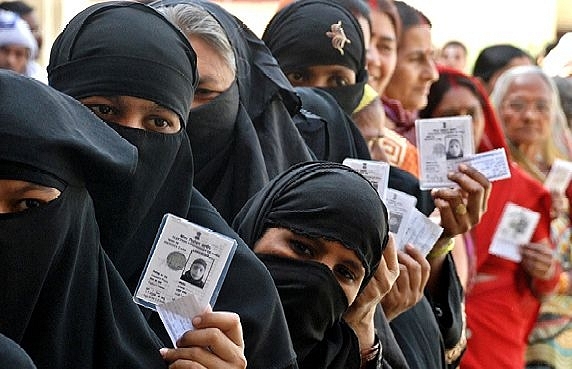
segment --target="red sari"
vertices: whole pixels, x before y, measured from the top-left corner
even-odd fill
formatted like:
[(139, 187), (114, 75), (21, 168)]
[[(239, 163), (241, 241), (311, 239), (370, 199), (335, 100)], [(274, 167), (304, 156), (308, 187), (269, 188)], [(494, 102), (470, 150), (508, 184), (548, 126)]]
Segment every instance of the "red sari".
[[(544, 281), (533, 279), (525, 273), (520, 264), (489, 254), (490, 244), (505, 205), (510, 202), (540, 213), (541, 218), (532, 238), (532, 242), (550, 239), (550, 222), (551, 196), (541, 183), (532, 177), (517, 165), (510, 162), (511, 178), (495, 182), (493, 184), (487, 210), (480, 223), (471, 230), (475, 251), (476, 279), (466, 297), (466, 307), (468, 335), (467, 349), (461, 361), (461, 368), (466, 369), (488, 369), (492, 368), (515, 369), (524, 369), (524, 357), (529, 333), (536, 319), (540, 303), (536, 296), (552, 291), (557, 283), (558, 272), (552, 280)], [(480, 84), (473, 80), (482, 102), (485, 119), (485, 130), (477, 151), (482, 152), (497, 148), (504, 148), (509, 156), (509, 151), (499, 123), (486, 93)], [(460, 72), (447, 68), (440, 68), (440, 78), (470, 78)]]

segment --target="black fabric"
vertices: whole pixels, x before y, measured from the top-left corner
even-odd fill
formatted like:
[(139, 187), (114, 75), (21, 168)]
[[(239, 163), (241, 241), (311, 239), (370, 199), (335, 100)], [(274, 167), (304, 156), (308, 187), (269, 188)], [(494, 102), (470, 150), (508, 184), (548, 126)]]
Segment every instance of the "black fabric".
[(191, 110), (187, 129), (195, 155), (195, 185), (213, 204), (229, 223), (247, 200), (272, 178), (296, 163), (311, 160), (313, 156), (293, 124), (291, 115), (298, 110), (299, 100), (267, 48), (242, 22), (212, 2), (193, 0), (156, 1), (151, 5), (157, 8), (179, 4), (188, 4), (202, 7), (211, 14), (224, 30), (234, 50), (237, 63), (237, 81), (227, 91), (206, 105)]
[[(151, 100), (177, 113), (184, 124), (188, 116), (198, 78), (196, 67), (196, 55), (184, 35), (153, 9), (137, 2), (113, 1), (94, 5), (84, 10), (74, 17), (55, 41), (51, 50), (50, 61), (47, 68), (49, 84), (77, 99), (95, 95), (126, 95)], [(168, 33), (169, 37), (157, 37)], [(159, 86), (170, 86), (167, 88), (159, 88)]]
[(380, 340), (383, 354), (383, 358), (386, 363), (387, 367), (394, 369), (409, 369), (409, 366), (400, 347), (399, 346), (387, 320), (381, 305), (378, 305), (375, 312), (374, 319), (374, 323), (377, 334)]
[[(7, 288), (0, 289), (0, 332), (20, 345), (39, 368), (139, 368), (167, 368), (158, 351), (161, 344), (131, 300), (131, 295), (101, 246), (92, 201), (83, 183), (94, 178), (105, 182), (107, 172), (130, 174), (136, 162), (135, 149), (79, 103), (39, 82), (5, 71), (0, 71), (0, 161), (14, 163), (11, 167), (4, 165), (2, 178), (9, 178), (11, 173), (19, 179), (50, 187), (54, 177), (67, 184), (59, 197), (47, 204), (20, 212), (0, 215), (0, 277)], [(24, 172), (17, 169), (19, 163), (24, 165)], [(35, 172), (28, 171), (30, 167), (37, 168)], [(28, 179), (24, 173), (34, 173)], [(42, 172), (48, 173), (43, 180)]]
[[(262, 37), (281, 67), (285, 74), (318, 65), (340, 65), (348, 68), (355, 72), (356, 78), (356, 83), (352, 85), (322, 88), (333, 96), (347, 114), (351, 115), (361, 100), (364, 86), (367, 82), (368, 76), (366, 69), (366, 58), (363, 33), (361, 27), (353, 15), (339, 4), (323, 0), (307, 0), (294, 2), (281, 10), (271, 19)], [(332, 38), (326, 33), (331, 32), (331, 26), (341, 21), (344, 34), (351, 41), (344, 45), (343, 52), (333, 47)]]
[[(388, 240), (387, 210), (373, 186), (359, 174), (346, 166), (331, 162), (309, 162), (296, 165), (273, 180), (254, 196), (249, 201), (234, 220), (233, 227), (251, 248), (268, 227), (283, 227), (303, 235), (328, 239), (337, 241), (356, 253), (362, 262), (366, 272), (361, 288), (363, 289), (375, 271)], [(338, 219), (342, 213), (344, 221), (336, 222), (331, 219)]]
[(262, 254), (258, 256), (269, 270), (277, 287), (284, 310), (297, 356), (300, 369), (333, 368), (348, 369), (360, 367), (359, 344), (357, 338), (349, 326), (342, 321), (342, 314), (349, 308), (346, 296), (332, 272), (326, 265), (317, 262), (296, 260), (288, 258)]
[[(322, 0), (307, 0), (294, 2), (280, 10), (269, 22), (263, 34), (262, 38), (278, 62), (285, 74), (308, 67), (318, 65), (339, 65), (347, 67), (355, 72), (365, 69), (365, 55), (364, 38), (359, 24), (353, 15), (340, 5), (330, 1)], [(340, 22), (346, 37), (350, 40), (343, 46), (343, 53), (333, 46), (332, 38), (326, 34), (331, 31), (331, 26)]]
[[(254, 246), (269, 227), (284, 227), (298, 234), (338, 241), (358, 255), (367, 271), (361, 288), (365, 286), (373, 274), (381, 258), (381, 253), (387, 242), (387, 212), (376, 191), (367, 180), (349, 168), (340, 164), (328, 162), (310, 162), (294, 166), (273, 180), (249, 201), (237, 216), (233, 224), (238, 233), (249, 245)], [(355, 357), (356, 337), (341, 320), (337, 319), (340, 306), (333, 304), (337, 299), (332, 291), (327, 298), (320, 294), (322, 302), (309, 303), (302, 300), (312, 298), (307, 292), (299, 292), (303, 296), (296, 296), (297, 300), (292, 307), (293, 292), (286, 289), (294, 279), (303, 284), (298, 291), (312, 288), (307, 272), (294, 272), (285, 264), (286, 271), (266, 257), (262, 258), (275, 279), (288, 320), (293, 339), (304, 342), (293, 342), (297, 352), (299, 365), (315, 368), (352, 368), (356, 361)], [(299, 321), (289, 321), (296, 314), (296, 307), (301, 314), (306, 309), (330, 309), (313, 312), (312, 317), (319, 320), (302, 330)], [(311, 352), (307, 352), (306, 341), (316, 342), (320, 336), (324, 338)], [(325, 329), (333, 321), (337, 321), (330, 328)], [(308, 264), (302, 263), (302, 268), (309, 268)]]
[(348, 114), (344, 112), (333, 96), (322, 89), (309, 87), (299, 87), (295, 89), (302, 100), (302, 107), (300, 112), (295, 118), (296, 126), (318, 160), (326, 160), (340, 163), (346, 158), (370, 159), (368, 147), (359, 130)]
[[(173, 135), (161, 134), (123, 127), (107, 122), (128, 140), (137, 146), (140, 158), (135, 173), (129, 176), (119, 173), (109, 172), (105, 174), (107, 180), (114, 180), (115, 186), (90, 182), (90, 191), (93, 195), (98, 220), (101, 224), (104, 247), (133, 291), (140, 276), (163, 215), (167, 212), (186, 218), (202, 226), (236, 238), (236, 236), (216, 211), (211, 211), (198, 217), (194, 213), (198, 209), (191, 204), (202, 200), (193, 189), (193, 168), (189, 140), (185, 130)], [(188, 83), (191, 88), (182, 87), (182, 83), (171, 86), (169, 80), (155, 74), (155, 67), (148, 67), (146, 78), (154, 82), (148, 90), (137, 83), (124, 82), (120, 85), (104, 76), (91, 76), (96, 83), (89, 85), (89, 75), (76, 76), (87, 81), (77, 89), (72, 81), (83, 60), (75, 58), (92, 47), (81, 34), (98, 35), (109, 44), (95, 43), (103, 49), (114, 49), (114, 68), (129, 76), (131, 63), (129, 57), (133, 55), (161, 62), (161, 66), (178, 70), (185, 76), (196, 76), (194, 54), (184, 36), (156, 11), (141, 4), (113, 2), (95, 5), (76, 16), (65, 29), (52, 49), (49, 72), (53, 73), (60, 66), (72, 62), (78, 66), (68, 77), (53, 78), (49, 81), (57, 88), (69, 93), (75, 97), (105, 94), (135, 96), (158, 102), (161, 97), (170, 100), (162, 104), (180, 112), (181, 119), (186, 121), (193, 96), (195, 80)], [(278, 294), (267, 271), (253, 253), (240, 240), (214, 309), (232, 311), (240, 314), (245, 340), (245, 353), (250, 368), (288, 368), (295, 360)], [(115, 29), (115, 12), (121, 15), (125, 27), (131, 25), (139, 32), (108, 33), (108, 29)], [(154, 324), (159, 316), (146, 312), (151, 323), (166, 345), (170, 344), (162, 324)], [(284, 342), (282, 346), (275, 347), (274, 342)], [(115, 226), (109, 219), (117, 221)], [(187, 102), (186, 109), (181, 103)], [(204, 206), (211, 205), (204, 201)]]
[[(268, 271), (241, 239), (218, 214), (214, 207), (195, 189), (192, 196), (188, 219), (193, 222), (207, 227), (237, 240), (238, 245), (216, 302), (214, 309), (222, 311), (232, 311), (239, 314), (246, 344), (245, 351), (249, 368), (267, 369), (272, 368), (293, 368), (297, 367), (294, 353), (283, 311), (276, 289)], [(157, 313), (152, 315), (149, 321), (151, 326), (159, 333), (164, 342), (169, 342), (169, 338)]]

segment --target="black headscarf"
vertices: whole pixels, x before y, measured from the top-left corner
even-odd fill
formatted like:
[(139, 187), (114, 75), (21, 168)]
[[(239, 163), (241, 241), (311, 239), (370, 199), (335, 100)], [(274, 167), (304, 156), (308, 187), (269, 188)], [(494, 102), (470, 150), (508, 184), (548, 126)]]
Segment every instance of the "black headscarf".
[(187, 130), (194, 152), (195, 174), (195, 185), (213, 204), (225, 219), (230, 222), (248, 199), (273, 177), (294, 164), (312, 159), (310, 152), (292, 123), (291, 115), (298, 110), (299, 100), (267, 48), (243, 23), (218, 5), (208, 1), (192, 0), (169, 0), (155, 2), (151, 5), (157, 8), (185, 4), (204, 9), (221, 25), (235, 53), (237, 79), (228, 90), (209, 103), (191, 110)]
[[(363, 33), (358, 22), (352, 14), (340, 5), (327, 0), (305, 0), (294, 2), (279, 11), (271, 20), (267, 26), (262, 38), (278, 62), (285, 74), (308, 67), (319, 65), (339, 65), (344, 66), (354, 71), (356, 75), (356, 84), (347, 86), (323, 88), (335, 97), (337, 101), (348, 114), (352, 114), (363, 96), (363, 86), (367, 83), (366, 58)], [(342, 49), (335, 48), (336, 44), (332, 30), (339, 22), (348, 41), (344, 44)]]
[[(310, 162), (296, 165), (272, 181), (248, 202), (232, 224), (239, 234), (252, 248), (269, 227), (282, 227), (302, 235), (338, 241), (358, 255), (365, 269), (365, 277), (360, 289), (363, 289), (375, 272), (388, 238), (387, 212), (376, 190), (360, 175), (344, 165), (327, 162)], [(348, 302), (329, 269), (312, 262), (293, 261), (288, 259), (259, 255), (272, 274), (282, 300), (300, 367), (307, 368), (341, 368), (352, 367), (346, 362), (351, 356), (352, 340), (340, 316), (347, 308)], [(320, 285), (323, 289), (329, 293), (320, 292)]]
[[(152, 8), (139, 3), (119, 1), (97, 4), (86, 9), (74, 17), (55, 41), (51, 51), (48, 73), (50, 85), (78, 99), (98, 95), (129, 95), (153, 101), (176, 112), (185, 125), (197, 80), (195, 54), (184, 35)], [(191, 149), (184, 128), (175, 134), (166, 134), (125, 127), (113, 122), (107, 123), (138, 148), (139, 158), (135, 174), (129, 177), (107, 174), (117, 183), (100, 185), (97, 180), (89, 183), (88, 187), (94, 199), (97, 218), (101, 229), (102, 244), (131, 289), (135, 288), (158, 227), (164, 214), (168, 212), (185, 218), (189, 205), (193, 178)]]
[[(108, 171), (105, 179), (116, 181), (113, 186), (100, 183), (95, 179), (87, 184), (93, 197), (103, 245), (131, 290), (135, 289), (163, 215), (168, 212), (188, 219), (202, 226), (237, 239), (238, 245), (214, 309), (232, 311), (240, 315), (245, 341), (245, 354), (251, 368), (284, 368), (295, 360), (278, 294), (267, 271), (262, 264), (207, 201), (193, 187), (193, 170), (191, 150), (187, 134), (183, 128), (178, 134), (164, 134), (128, 128), (109, 122), (107, 123), (138, 148), (139, 158), (135, 175)], [(95, 95), (128, 95), (158, 101), (177, 112), (184, 123), (189, 111), (197, 78), (194, 54), (185, 36), (152, 8), (132, 2), (113, 2), (94, 5), (77, 15), (58, 38), (53, 47), (48, 70), (50, 81), (55, 87), (76, 97)], [(82, 73), (81, 61), (96, 62), (102, 53), (114, 60), (113, 68), (103, 70), (95, 75)], [(147, 69), (140, 69), (150, 88), (141, 88), (139, 72), (132, 73), (132, 56), (147, 60)], [(157, 314), (148, 314), (149, 322), (167, 346), (170, 340)], [(174, 81), (164, 77), (158, 70), (183, 76), (180, 80)], [(124, 74), (128, 80), (118, 85), (114, 78), (117, 73)], [(76, 78), (87, 81), (78, 88), (73, 82)], [(117, 27), (126, 28), (120, 32), (109, 32)], [(51, 75), (61, 70), (61, 79)]]
[(0, 150), (0, 171), (2, 179), (17, 179), (59, 189), (60, 196), (48, 204), (21, 212), (0, 215), (0, 275), (7, 288), (0, 289), (0, 332), (20, 345), (28, 354), (39, 368), (75, 368), (79, 365), (83, 368), (162, 368), (167, 367), (158, 352), (161, 344), (145, 321), (141, 313), (132, 302), (130, 293), (99, 243), (99, 235), (92, 202), (85, 187), (86, 182), (94, 180), (105, 181), (107, 173), (121, 173), (126, 176), (134, 171), (137, 156), (134, 148), (77, 101), (33, 80), (5, 71), (0, 71)]

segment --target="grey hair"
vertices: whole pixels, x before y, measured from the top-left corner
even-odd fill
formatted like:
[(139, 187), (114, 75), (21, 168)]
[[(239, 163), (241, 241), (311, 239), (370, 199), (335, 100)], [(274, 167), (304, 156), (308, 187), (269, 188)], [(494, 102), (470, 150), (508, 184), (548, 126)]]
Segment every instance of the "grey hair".
[(178, 4), (173, 6), (163, 7), (158, 9), (168, 20), (179, 28), (185, 35), (188, 39), (192, 36), (199, 38), (209, 45), (214, 48), (215, 52), (221, 56), (236, 76), (236, 60), (234, 51), (223, 28), (211, 14), (203, 8), (198, 5), (190, 4)]
[[(498, 114), (500, 110), (509, 88), (513, 81), (519, 76), (534, 75), (540, 76), (550, 90), (550, 102), (551, 115), (550, 126), (552, 141), (561, 156), (569, 160), (571, 159), (570, 154), (572, 150), (570, 143), (572, 139), (572, 135), (568, 127), (567, 120), (565, 115), (561, 106), (558, 89), (552, 78), (538, 66), (530, 65), (525, 66), (518, 66), (511, 68), (506, 71), (499, 77), (491, 94), (491, 102)], [(499, 118), (502, 123), (502, 119), (499, 114)]]

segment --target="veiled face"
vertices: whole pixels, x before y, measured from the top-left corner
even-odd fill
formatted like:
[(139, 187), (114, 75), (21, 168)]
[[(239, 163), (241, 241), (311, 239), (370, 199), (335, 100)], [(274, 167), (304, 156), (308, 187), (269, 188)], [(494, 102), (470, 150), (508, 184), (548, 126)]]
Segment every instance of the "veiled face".
[(55, 188), (39, 185), (31, 182), (16, 180), (0, 179), (0, 214), (21, 212), (30, 209), (35, 208), (48, 203), (58, 197), (62, 193)]
[(205, 272), (205, 266), (201, 263), (194, 262), (191, 267), (190, 270), (191, 277), (195, 280), (201, 280)]
[(347, 248), (341, 243), (337, 241), (326, 240), (321, 238), (311, 238), (297, 234), (285, 228), (268, 228), (264, 234), (256, 243), (254, 247), (254, 252), (258, 254), (268, 254), (300, 260), (309, 260), (319, 262), (330, 268), (345, 294), (350, 305), (356, 297), (359, 291), (360, 286), (365, 276), (365, 269), (355, 252)]
[(552, 111), (551, 106), (551, 92), (549, 87), (541, 76), (530, 74), (516, 77), (509, 86), (505, 95), (499, 108), (499, 115), (503, 124), (506, 136), (516, 145), (534, 145), (539, 144), (549, 137)]
[(286, 76), (293, 86), (300, 87), (320, 87), (324, 88), (348, 86), (356, 83), (356, 75), (354, 71), (346, 66), (338, 65), (316, 65), (288, 72)]
[(179, 117), (175, 112), (152, 101), (131, 96), (90, 96), (79, 100), (89, 108), (102, 120), (119, 124), (126, 127), (134, 128), (168, 134), (178, 133), (181, 128), (181, 123)]
[(199, 77), (199, 83), (193, 99), (192, 108), (195, 108), (209, 102), (228, 89), (234, 80), (235, 76), (234, 72), (223, 57), (210, 45), (201, 38), (194, 36), (190, 36), (189, 39), (197, 56), (197, 66)]

